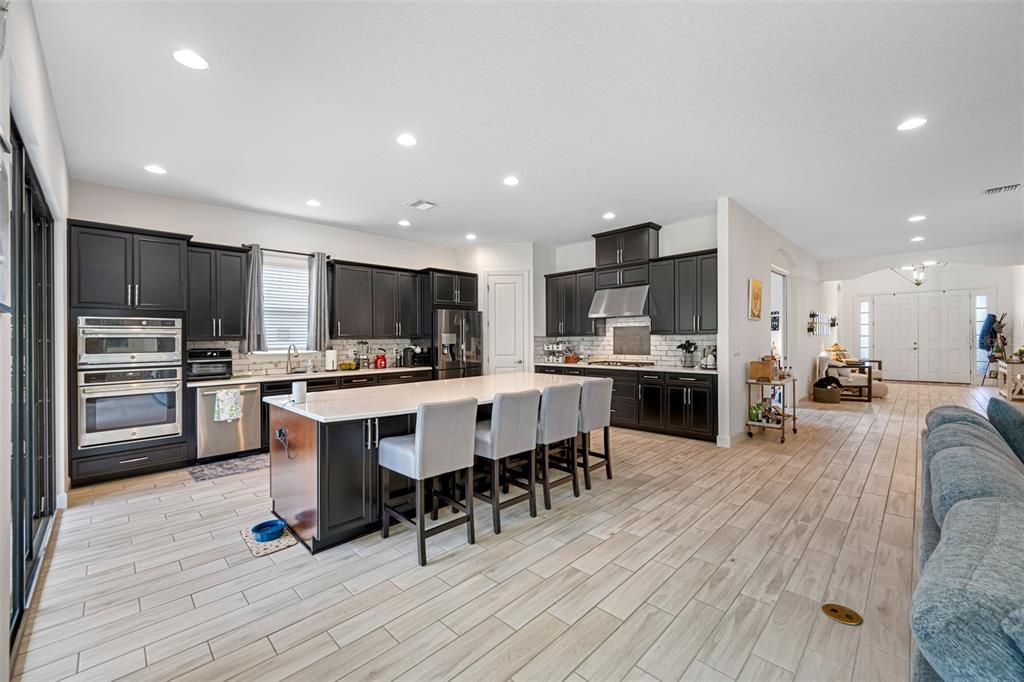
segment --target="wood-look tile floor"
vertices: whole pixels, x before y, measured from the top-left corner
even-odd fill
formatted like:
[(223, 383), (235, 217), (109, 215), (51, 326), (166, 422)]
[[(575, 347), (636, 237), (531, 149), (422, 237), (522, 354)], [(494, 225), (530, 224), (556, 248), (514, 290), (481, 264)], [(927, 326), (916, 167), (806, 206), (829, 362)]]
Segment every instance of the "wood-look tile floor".
[[(908, 612), (915, 569), (919, 436), (925, 413), (935, 405), (953, 403), (983, 411), (994, 389), (893, 383), (891, 395), (870, 405), (809, 406), (800, 410), (799, 433), (780, 446), (772, 431), (723, 450), (706, 443), (619, 429), (612, 431), (614, 480), (595, 475), (594, 489), (575, 499), (567, 486), (558, 489), (552, 509), (531, 520), (524, 504), (505, 511), (501, 535), (491, 533), (488, 508), (478, 504), (477, 545), (466, 545), (462, 528), (430, 539), (428, 567), (417, 566), (411, 532), (398, 528), (387, 541), (371, 535), (311, 557), (300, 545), (267, 557), (252, 558), (239, 530), (269, 516), (266, 471), (194, 483), (182, 470), (73, 490), (70, 507), (60, 515), (14, 671), (19, 680), (331, 680), (335, 679), (516, 680), (908, 680), (911, 645)], [(818, 609), (823, 601), (841, 601), (864, 614), (865, 625), (853, 628), (829, 621)]]

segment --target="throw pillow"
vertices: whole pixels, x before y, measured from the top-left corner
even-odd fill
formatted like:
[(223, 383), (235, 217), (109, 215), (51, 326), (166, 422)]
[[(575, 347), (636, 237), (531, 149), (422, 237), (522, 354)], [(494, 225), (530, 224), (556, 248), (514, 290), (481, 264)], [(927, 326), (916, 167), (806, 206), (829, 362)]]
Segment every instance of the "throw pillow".
[(989, 401), (987, 410), (990, 421), (1020, 460), (1024, 463), (1024, 411), (1002, 399), (994, 398)]
[(1010, 612), (1002, 622), (1002, 629), (1014, 642), (1019, 650), (1024, 654), (1024, 608), (1020, 608)]

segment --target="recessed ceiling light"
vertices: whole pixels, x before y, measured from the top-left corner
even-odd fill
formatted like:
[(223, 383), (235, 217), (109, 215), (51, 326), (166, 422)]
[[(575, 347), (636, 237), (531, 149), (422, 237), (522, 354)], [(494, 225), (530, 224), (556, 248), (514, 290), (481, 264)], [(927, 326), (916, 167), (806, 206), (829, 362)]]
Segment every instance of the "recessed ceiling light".
[(186, 49), (182, 49), (173, 52), (172, 56), (178, 63), (188, 68), (196, 70), (207, 70), (209, 67), (207, 60), (197, 53), (192, 50)]
[(932, 266), (937, 265), (937, 261), (933, 260), (927, 260), (922, 262), (923, 267), (924, 266)]
[(910, 117), (897, 126), (897, 130), (902, 132), (912, 130), (920, 127), (927, 123), (928, 118), (920, 117)]
[(418, 141), (416, 137), (409, 133), (401, 133), (396, 139), (397, 143), (403, 146), (415, 146)]
[(518, 185), (520, 181), (516, 176), (511, 175), (503, 178), (503, 183), (507, 186), (514, 186)]
[(607, 212), (603, 214), (602, 218), (606, 220), (611, 220), (615, 218), (616, 214), (612, 212)]
[(915, 268), (911, 265), (905, 265), (900, 268), (903, 271), (911, 271)]
[(470, 233), (465, 235), (465, 239), (472, 241), (476, 240), (477, 238), (476, 234), (472, 233)]
[(920, 222), (926, 220), (926, 216), (922, 215), (915, 215), (908, 218), (908, 221), (913, 223)]
[(910, 239), (911, 242), (920, 242), (922, 241), (926, 238), (922, 236), (915, 236)]
[(398, 221), (398, 225), (402, 227), (409, 227), (411, 226), (411, 222), (407, 220), (403, 219)]
[(321, 202), (316, 199), (312, 198), (306, 201), (305, 204), (310, 207), (316, 208), (322, 206)]
[(153, 174), (162, 175), (167, 173), (166, 169), (158, 165), (154, 164), (150, 164), (143, 167), (148, 172)]

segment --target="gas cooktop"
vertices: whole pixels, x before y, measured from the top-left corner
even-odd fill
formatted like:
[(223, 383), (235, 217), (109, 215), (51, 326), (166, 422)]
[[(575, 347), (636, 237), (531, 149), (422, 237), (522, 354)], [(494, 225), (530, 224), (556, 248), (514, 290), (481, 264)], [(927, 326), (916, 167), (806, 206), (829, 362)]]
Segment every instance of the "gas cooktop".
[(599, 360), (595, 361), (591, 361), (587, 364), (594, 365), (614, 366), (629, 367), (644, 367), (653, 366), (656, 364), (651, 361), (628, 361), (606, 360)]

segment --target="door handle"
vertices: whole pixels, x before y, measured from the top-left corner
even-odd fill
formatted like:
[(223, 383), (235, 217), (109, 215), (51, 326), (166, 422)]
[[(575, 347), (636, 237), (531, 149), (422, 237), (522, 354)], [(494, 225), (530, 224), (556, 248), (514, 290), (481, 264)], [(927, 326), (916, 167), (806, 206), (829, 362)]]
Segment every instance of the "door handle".
[(120, 460), (118, 464), (126, 464), (138, 462), (148, 460), (149, 456), (141, 456), (143, 457), (138, 457), (125, 460)]
[[(253, 388), (246, 389), (238, 389), (240, 394), (241, 393), (257, 392), (261, 389)], [(201, 394), (203, 396), (211, 396), (216, 395), (218, 391), (208, 391)], [(224, 390), (232, 390), (230, 389), (221, 389)]]
[(518, 360), (517, 359), (516, 364), (523, 364), (523, 360)]

